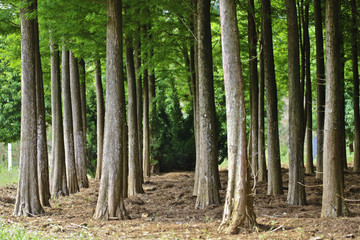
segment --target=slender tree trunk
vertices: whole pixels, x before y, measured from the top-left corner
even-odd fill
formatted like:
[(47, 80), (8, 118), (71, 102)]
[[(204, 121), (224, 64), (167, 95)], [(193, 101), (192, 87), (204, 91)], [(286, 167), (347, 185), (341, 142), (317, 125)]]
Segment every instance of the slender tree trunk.
[(323, 153), (324, 131), (324, 124), (325, 102), (325, 72), (324, 57), (323, 42), (322, 21), (322, 17), (321, 0), (314, 0), (314, 14), (315, 24), (316, 46), (316, 60), (317, 82), (317, 145), (316, 168), (316, 178), (322, 178), (323, 166)]
[(36, 100), (36, 84), (35, 65), (34, 20), (27, 17), (26, 14), (33, 11), (32, 1), (25, 1), (27, 7), (21, 8), (21, 55), (22, 83), (21, 124), (20, 155), (19, 174), (19, 179), (17, 191), (17, 195), (15, 204), (14, 215), (19, 216), (29, 216), (41, 214), (44, 212), (40, 202), (38, 183), (37, 164), (37, 123)]
[(197, 25), (198, 49), (199, 91), (199, 153), (200, 160), (199, 158), (198, 187), (196, 203), (195, 207), (201, 209), (212, 204), (220, 204), (219, 191), (219, 178), (217, 154), (217, 143), (216, 120), (216, 116), (214, 99), (213, 78), (212, 55), (210, 16), (210, 1), (197, 1)]
[(220, 10), (221, 30), (223, 62), (225, 89), (226, 98), (228, 143), (229, 177), (222, 223), (219, 229), (232, 234), (238, 233), (241, 228), (251, 228), (256, 224), (256, 220), (250, 186), (250, 174), (247, 166), (246, 143), (246, 116), (244, 94), (244, 81), (241, 68), (239, 36), (237, 24), (235, 0), (220, 0)]
[(288, 37), (288, 64), (289, 86), (289, 188), (287, 200), (289, 204), (300, 205), (306, 204), (304, 181), (303, 156), (304, 153), (303, 148), (303, 110), (302, 97), (300, 89), (300, 74), (299, 51), (299, 47), (298, 26), (295, 0), (286, 0), (287, 23)]
[(82, 123), (83, 125), (82, 118), (81, 100), (80, 91), (80, 83), (79, 78), (78, 61), (70, 50), (70, 83), (72, 110), (73, 130), (76, 165), (77, 178), (78, 182), (80, 188), (88, 188), (89, 184), (86, 172), (86, 161), (85, 144)]
[(86, 133), (86, 74), (85, 61), (82, 59), (80, 59), (79, 64), (79, 70), (80, 88), (80, 92), (81, 106), (82, 124), (84, 139), (85, 149), (86, 151), (86, 140), (87, 142)]
[(144, 69), (143, 84), (143, 94), (144, 92), (143, 101), (143, 176), (146, 177), (150, 177), (150, 152), (149, 131), (149, 89), (148, 84), (149, 80), (148, 69)]
[[(36, 17), (34, 20), (34, 27), (35, 35), (34, 33), (35, 53), (35, 66), (36, 88), (37, 120), (37, 132), (38, 136), (37, 141), (37, 146), (38, 150), (37, 155), (38, 180), (39, 188), (39, 195), (42, 206), (50, 206), (49, 200), (50, 198), (49, 170), (48, 154), (47, 145), (46, 127), (45, 118), (45, 109), (44, 96), (43, 79), (42, 72), (40, 51), (39, 46), (39, 31), (38, 20)], [(37, 1), (34, 1), (35, 10), (37, 8)]]
[(252, 161), (252, 175), (258, 177), (259, 168), (258, 157), (258, 90), (259, 92), (258, 85), (258, 80), (257, 57), (257, 35), (255, 21), (256, 23), (254, 3), (254, 0), (249, 1), (250, 7), (250, 11), (248, 11), (248, 38), (249, 42), (250, 76), (250, 94), (251, 116), (251, 153), (252, 153), (251, 157), (249, 156)]
[(347, 214), (347, 210), (344, 200), (343, 167), (342, 166), (342, 152), (341, 135), (344, 134), (341, 130), (340, 126), (341, 122), (341, 80), (338, 71), (340, 67), (340, 45), (339, 41), (340, 35), (338, 23), (338, 19), (339, 1), (335, 0), (327, 0), (326, 5), (325, 30), (326, 30), (326, 77), (327, 81), (326, 90), (326, 104), (324, 130), (324, 144), (323, 185), (322, 208), (322, 217), (333, 217), (342, 216)]
[(128, 126), (129, 146), (128, 150), (129, 152), (129, 169), (128, 192), (130, 196), (137, 195), (135, 194), (143, 193), (141, 172), (140, 170), (141, 166), (139, 155), (138, 133), (137, 108), (136, 83), (135, 68), (134, 64), (133, 49), (131, 45), (131, 40), (126, 35), (125, 39), (126, 49), (126, 67), (127, 71), (128, 93), (128, 118), (129, 128)]
[(126, 219), (126, 213), (124, 203), (123, 191), (122, 187), (124, 186), (123, 179), (124, 142), (125, 120), (124, 122), (125, 112), (121, 112), (125, 108), (124, 94), (122, 47), (122, 0), (107, 0), (107, 14), (108, 18), (107, 27), (107, 55), (106, 60), (107, 70), (106, 93), (104, 147), (102, 175), (101, 180), (99, 194), (96, 210), (94, 216), (95, 219)]
[(63, 108), (64, 114), (63, 118), (64, 130), (64, 138), (65, 156), (66, 170), (67, 184), (68, 190), (70, 194), (75, 193), (79, 191), (79, 187), (77, 177), (75, 155), (74, 142), (73, 131), (72, 110), (71, 105), (72, 107), (70, 88), (70, 79), (69, 56), (69, 52), (63, 44), (62, 53), (62, 82), (63, 104)]
[(103, 155), (103, 151), (104, 131), (104, 122), (105, 110), (103, 92), (103, 88), (101, 76), (101, 63), (99, 59), (95, 61), (95, 80), (96, 84), (97, 104), (97, 164), (96, 175), (95, 180), (98, 181), (101, 179), (101, 175)]
[(54, 44), (51, 39), (50, 47), (51, 57), (51, 100), (52, 122), (52, 158), (51, 181), (51, 195), (54, 197), (64, 196), (69, 195), (67, 184), (66, 172), (65, 159), (64, 136), (63, 131), (63, 124), (61, 104), (61, 91), (60, 68), (60, 61), (58, 45)]
[[(346, 141), (345, 120), (345, 52), (344, 33), (344, 29), (342, 26), (340, 29), (340, 68), (338, 71), (340, 72), (340, 76), (341, 88), (340, 86), (341, 94), (340, 92), (341, 100), (340, 120), (341, 132), (343, 133), (341, 136), (341, 140), (342, 148), (341, 146), (342, 152), (342, 157), (343, 169), (347, 169), (347, 165), (346, 146)], [(339, 13), (342, 14), (344, 13)]]
[(277, 97), (277, 91), (275, 75), (274, 58), (273, 54), (272, 33), (271, 10), (270, 0), (262, 0), (263, 25), (264, 24), (263, 30), (264, 44), (264, 65), (265, 85), (266, 93), (267, 115), (267, 134), (268, 162), (268, 194), (271, 195), (283, 194), (280, 157), (278, 124)]
[(266, 158), (265, 153), (265, 136), (264, 105), (264, 96), (265, 88), (264, 90), (265, 81), (264, 83), (265, 78), (264, 73), (264, 65), (263, 42), (263, 33), (261, 36), (260, 60), (260, 81), (259, 85), (258, 110), (258, 162), (259, 168), (258, 181), (266, 182), (267, 180)]
[(360, 124), (359, 103), (359, 81), (358, 58), (358, 50), (357, 45), (358, 43), (357, 38), (358, 32), (357, 27), (358, 29), (357, 20), (357, 8), (355, 0), (351, 0), (352, 18), (352, 58), (353, 80), (354, 92), (353, 96), (354, 108), (354, 146), (355, 144), (354, 153), (354, 163), (353, 172), (360, 172)]

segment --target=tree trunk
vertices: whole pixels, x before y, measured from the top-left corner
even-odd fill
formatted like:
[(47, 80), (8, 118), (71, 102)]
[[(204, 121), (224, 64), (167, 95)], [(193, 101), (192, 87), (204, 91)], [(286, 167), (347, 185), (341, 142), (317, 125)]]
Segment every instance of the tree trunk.
[(224, 76), (226, 100), (228, 152), (229, 169), (228, 176), (228, 184), (222, 223), (221, 224), (219, 230), (232, 234), (237, 234), (241, 228), (251, 228), (256, 224), (256, 220), (250, 186), (250, 179), (247, 165), (246, 144), (246, 116), (244, 94), (244, 81), (241, 68), (239, 36), (237, 24), (235, 0), (220, 0), (220, 7), (221, 32), (222, 44), (222, 49)]
[(264, 65), (263, 42), (263, 33), (261, 36), (261, 41), (260, 64), (260, 81), (259, 85), (258, 110), (258, 162), (259, 168), (258, 181), (262, 182), (266, 182), (267, 180), (266, 158), (265, 153), (265, 136), (264, 105), (264, 90), (265, 92), (264, 85), (264, 78), (265, 80), (264, 71)]
[(134, 64), (133, 49), (131, 45), (131, 40), (126, 35), (125, 39), (126, 49), (126, 67), (127, 71), (128, 93), (128, 121), (129, 125), (128, 128), (129, 146), (128, 150), (129, 154), (129, 169), (128, 192), (130, 196), (137, 195), (135, 194), (143, 193), (141, 172), (140, 170), (141, 166), (139, 155), (138, 133), (137, 108), (136, 83), (135, 68)]
[[(79, 63), (80, 91), (81, 106), (82, 124), (84, 138), (85, 150), (86, 152), (86, 140), (87, 142), (86, 133), (86, 74), (85, 61), (82, 59), (80, 59)], [(86, 157), (86, 153), (85, 151), (85, 155)]]
[(36, 101), (36, 84), (35, 65), (34, 20), (27, 17), (26, 14), (33, 11), (32, 1), (26, 1), (27, 7), (21, 8), (21, 56), (22, 82), (21, 121), (20, 157), (19, 172), (19, 181), (17, 191), (17, 195), (15, 204), (14, 215), (19, 216), (29, 216), (41, 214), (44, 212), (40, 202), (38, 185), (37, 164), (37, 124)]
[(13, 166), (12, 155), (12, 144), (10, 143), (8, 143), (8, 171), (9, 171), (11, 170)]
[(103, 88), (101, 76), (101, 63), (99, 59), (95, 61), (95, 79), (96, 85), (97, 107), (97, 166), (95, 180), (98, 181), (101, 179), (101, 175), (103, 155), (103, 151), (104, 131), (104, 120), (105, 110), (103, 92)]
[(267, 134), (268, 162), (268, 194), (271, 195), (283, 194), (280, 157), (278, 124), (277, 97), (277, 91), (275, 75), (274, 58), (273, 53), (272, 34), (271, 9), (270, 0), (262, 0), (263, 24), (264, 50), (264, 65), (265, 85), (266, 93), (267, 115)]
[(51, 193), (52, 197), (56, 197), (62, 196), (69, 195), (67, 184), (65, 161), (64, 137), (63, 132), (63, 124), (61, 104), (61, 92), (60, 67), (59, 52), (58, 45), (54, 44), (51, 39), (50, 45), (51, 59), (51, 100), (52, 122), (52, 157), (51, 180)]
[(125, 112), (122, 112), (125, 107), (124, 97), (124, 93), (122, 47), (122, 0), (107, 0), (107, 14), (108, 18), (107, 25), (107, 39), (106, 66), (107, 72), (105, 126), (104, 141), (103, 167), (98, 200), (94, 217), (96, 219), (117, 219), (121, 220), (126, 218), (126, 212), (124, 204), (123, 189), (123, 181), (122, 177), (123, 173), (124, 147), (124, 141), (125, 121), (124, 122)]
[(324, 124), (325, 102), (325, 72), (324, 59), (323, 40), (322, 21), (322, 17), (321, 0), (314, 0), (314, 14), (315, 24), (316, 46), (316, 60), (317, 82), (317, 145), (316, 168), (316, 178), (322, 178), (323, 166), (323, 153), (324, 131)]
[(357, 8), (355, 0), (351, 0), (352, 18), (352, 61), (353, 77), (354, 95), (353, 93), (354, 111), (354, 143), (355, 147), (354, 152), (354, 163), (353, 172), (360, 172), (360, 125), (359, 102), (359, 77), (358, 62), (357, 33), (358, 35), (357, 26)]
[(326, 90), (326, 104), (324, 130), (324, 145), (323, 184), (322, 207), (322, 217), (335, 217), (342, 216), (347, 214), (347, 209), (344, 200), (344, 192), (342, 158), (342, 152), (341, 135), (344, 134), (341, 130), (340, 126), (341, 122), (341, 95), (341, 79), (338, 71), (340, 67), (340, 48), (339, 39), (340, 35), (338, 23), (338, 19), (339, 1), (335, 0), (327, 0), (326, 5), (325, 30), (326, 30), (326, 77), (327, 81)]
[(72, 106), (71, 100), (70, 85), (70, 79), (69, 56), (69, 52), (63, 44), (62, 53), (62, 76), (63, 108), (64, 114), (63, 118), (64, 130), (64, 135), (65, 157), (66, 168), (67, 184), (68, 190), (70, 194), (75, 193), (79, 191), (79, 187), (77, 177), (75, 155), (74, 142), (73, 131), (72, 110), (71, 106)]
[[(50, 198), (49, 170), (48, 152), (47, 145), (46, 125), (45, 118), (45, 113), (44, 92), (42, 70), (41, 63), (41, 59), (39, 45), (39, 29), (38, 20), (36, 17), (34, 20), (34, 27), (35, 35), (34, 33), (35, 53), (35, 66), (36, 88), (37, 120), (37, 132), (38, 136), (37, 141), (37, 163), (38, 173), (39, 195), (42, 206), (50, 206), (49, 200)], [(34, 1), (35, 10), (37, 8), (37, 1)]]
[(250, 82), (250, 94), (251, 116), (251, 151), (252, 155), (248, 157), (252, 160), (252, 175), (258, 177), (259, 168), (258, 157), (258, 90), (258, 80), (257, 57), (257, 35), (255, 21), (256, 23), (254, 3), (254, 0), (250, 0), (250, 4), (248, 14), (248, 36), (249, 46)]
[(300, 89), (300, 74), (299, 51), (299, 47), (298, 26), (295, 0), (286, 0), (287, 23), (288, 37), (288, 62), (289, 94), (289, 187), (287, 199), (289, 204), (299, 205), (303, 205), (306, 203), (304, 183), (303, 154), (304, 154), (303, 147), (303, 110), (302, 97)]
[(216, 120), (216, 116), (214, 99), (213, 78), (212, 55), (210, 16), (210, 1), (197, 1), (197, 22), (198, 26), (197, 28), (198, 46), (199, 94), (199, 158), (198, 186), (196, 203), (195, 207), (202, 209), (212, 204), (220, 204), (219, 191), (219, 178), (217, 154), (217, 141)]
[(74, 143), (76, 166), (77, 177), (78, 183), (80, 188), (88, 188), (89, 184), (86, 172), (86, 163), (85, 144), (82, 123), (83, 125), (82, 118), (81, 100), (80, 91), (80, 83), (79, 78), (78, 61), (70, 50), (70, 83), (72, 110), (73, 129)]
[(343, 26), (340, 30), (340, 70), (340, 79), (341, 85), (340, 89), (341, 93), (340, 92), (341, 100), (340, 120), (341, 132), (344, 134), (341, 134), (341, 141), (342, 147), (341, 145), (342, 155), (342, 159), (343, 169), (347, 169), (347, 165), (346, 146), (346, 141), (345, 120), (345, 54), (344, 31)]
[(149, 89), (148, 84), (149, 80), (148, 69), (144, 69), (143, 84), (143, 91), (144, 95), (143, 100), (143, 177), (150, 177), (150, 152), (149, 131)]

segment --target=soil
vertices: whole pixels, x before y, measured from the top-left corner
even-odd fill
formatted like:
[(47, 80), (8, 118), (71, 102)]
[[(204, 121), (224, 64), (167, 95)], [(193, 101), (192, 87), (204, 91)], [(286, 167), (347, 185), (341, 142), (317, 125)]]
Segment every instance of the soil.
[(258, 226), (251, 230), (243, 230), (239, 235), (223, 235), (218, 233), (217, 229), (221, 221), (226, 187), (227, 171), (221, 171), (221, 181), (223, 187), (220, 192), (223, 204), (210, 206), (205, 209), (194, 209), (196, 197), (192, 196), (193, 178), (193, 172), (179, 172), (156, 175), (146, 180), (144, 185), (145, 193), (126, 199), (126, 208), (130, 219), (126, 220), (97, 221), (92, 219), (97, 199), (99, 183), (92, 180), (88, 189), (82, 189), (79, 193), (69, 196), (51, 200), (52, 208), (45, 208), (46, 213), (38, 217), (16, 217), (12, 215), (16, 196), (16, 186), (7, 186), (0, 189), (0, 220), (4, 225), (19, 224), (29, 231), (39, 232), (44, 238), (69, 239), (81, 238), (86, 239), (223, 239), (327, 239), (360, 238), (360, 176), (347, 171), (345, 175), (346, 197), (351, 216), (339, 218), (320, 218), (322, 193), (321, 180), (316, 179), (314, 175), (306, 175), (306, 182), (307, 206), (291, 206), (287, 204), (286, 198), (288, 179), (288, 172), (286, 168), (282, 170), (285, 189), (285, 194), (281, 196), (266, 196), (266, 183), (257, 182), (255, 187), (256, 191), (254, 200)]

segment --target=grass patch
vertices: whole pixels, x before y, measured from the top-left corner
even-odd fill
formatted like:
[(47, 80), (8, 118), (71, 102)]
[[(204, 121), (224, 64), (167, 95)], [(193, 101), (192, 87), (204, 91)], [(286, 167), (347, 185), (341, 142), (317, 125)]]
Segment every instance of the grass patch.
[(14, 223), (11, 225), (5, 224), (1, 218), (0, 219), (0, 239), (8, 240), (17, 239), (43, 239), (40, 234), (37, 233), (30, 230), (27, 230), (22, 226), (16, 223)]
[(0, 187), (17, 183), (18, 181), (18, 167), (13, 167), (10, 171), (4, 166), (0, 165)]

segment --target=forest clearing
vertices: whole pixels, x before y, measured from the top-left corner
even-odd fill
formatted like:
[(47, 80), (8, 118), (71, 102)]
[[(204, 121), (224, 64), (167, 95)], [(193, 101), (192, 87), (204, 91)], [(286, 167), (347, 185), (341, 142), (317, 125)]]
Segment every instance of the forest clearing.
[[(304, 178), (307, 186), (307, 205), (303, 206), (287, 205), (286, 200), (286, 195), (276, 196), (270, 196), (266, 194), (266, 183), (261, 182), (256, 184), (254, 203), (258, 226), (251, 230), (246, 230), (237, 235), (224, 235), (217, 232), (222, 217), (227, 174), (226, 170), (220, 172), (222, 187), (220, 191), (222, 203), (218, 205), (212, 205), (204, 209), (194, 209), (196, 197), (192, 196), (193, 178), (193, 172), (177, 172), (154, 175), (147, 180), (144, 185), (145, 193), (130, 197), (125, 200), (126, 209), (129, 215), (130, 220), (122, 220), (98, 221), (91, 219), (96, 206), (99, 184), (91, 179), (89, 188), (67, 197), (62, 197), (50, 201), (52, 208), (45, 208), (45, 214), (38, 217), (17, 217), (13, 215), (16, 192), (16, 186), (12, 185), (0, 188), (0, 225), (9, 227), (18, 224), (25, 229), (35, 233), (36, 238), (79, 239), (331, 239), (360, 238), (360, 202), (350, 202), (349, 207), (352, 217), (332, 218), (320, 218), (321, 210), (321, 180), (309, 175)], [(346, 171), (345, 176), (345, 194), (348, 199), (360, 199), (360, 179), (356, 174)], [(284, 184), (288, 182), (288, 173), (287, 169), (282, 168)]]

